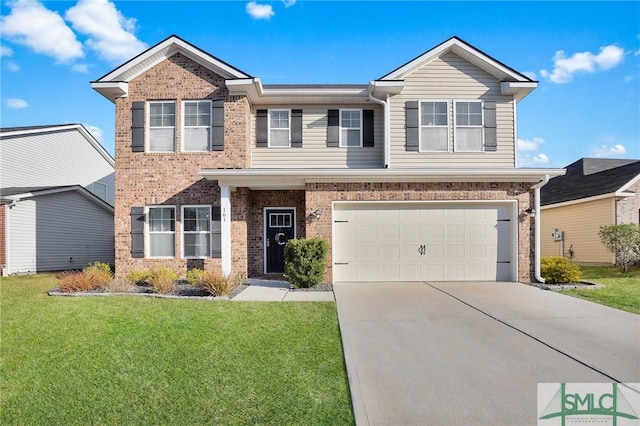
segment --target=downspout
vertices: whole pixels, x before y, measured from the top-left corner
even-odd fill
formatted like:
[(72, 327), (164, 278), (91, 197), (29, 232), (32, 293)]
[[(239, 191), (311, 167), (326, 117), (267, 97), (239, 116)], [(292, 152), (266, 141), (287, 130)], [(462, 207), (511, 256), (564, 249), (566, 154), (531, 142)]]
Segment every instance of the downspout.
[(389, 95), (387, 95), (387, 100), (385, 101), (374, 97), (370, 92), (368, 96), (370, 101), (377, 103), (383, 106), (384, 124), (384, 142), (383, 146), (384, 164), (384, 169), (389, 167), (389, 113), (388, 103), (389, 99)]
[(545, 279), (541, 276), (540, 265), (540, 218), (540, 191), (542, 187), (548, 183), (550, 179), (548, 174), (535, 186), (534, 193), (534, 207), (535, 213), (534, 217), (535, 235), (534, 253), (535, 263), (535, 268), (534, 275), (536, 280), (541, 283), (545, 283)]

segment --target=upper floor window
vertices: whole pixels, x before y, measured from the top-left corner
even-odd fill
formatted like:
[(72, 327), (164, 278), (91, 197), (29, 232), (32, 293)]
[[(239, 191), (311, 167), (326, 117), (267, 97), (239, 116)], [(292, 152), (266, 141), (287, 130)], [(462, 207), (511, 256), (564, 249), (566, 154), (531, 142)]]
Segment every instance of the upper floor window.
[(155, 102), (149, 102), (149, 152), (171, 152), (175, 151), (175, 102), (169, 101)]
[(420, 151), (448, 151), (449, 140), (448, 115), (448, 102), (444, 101), (428, 101), (420, 103)]
[(290, 110), (269, 110), (269, 140), (268, 147), (290, 147)]
[(358, 109), (340, 109), (340, 147), (362, 147), (362, 110)]
[(148, 223), (148, 240), (149, 246), (148, 257), (175, 257), (175, 207), (171, 206), (162, 206), (158, 207), (147, 207)]
[(455, 147), (456, 151), (468, 151), (477, 152), (483, 150), (483, 124), (482, 101), (455, 101)]
[(209, 151), (211, 138), (211, 101), (207, 100), (199, 101), (185, 101), (183, 104), (183, 132), (182, 151)]

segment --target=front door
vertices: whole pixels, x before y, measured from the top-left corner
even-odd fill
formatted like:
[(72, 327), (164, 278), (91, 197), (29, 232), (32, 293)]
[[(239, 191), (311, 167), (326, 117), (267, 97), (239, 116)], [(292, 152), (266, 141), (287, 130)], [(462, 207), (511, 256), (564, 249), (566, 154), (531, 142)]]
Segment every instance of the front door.
[(265, 273), (284, 273), (284, 247), (289, 239), (295, 238), (295, 209), (277, 208), (265, 210)]

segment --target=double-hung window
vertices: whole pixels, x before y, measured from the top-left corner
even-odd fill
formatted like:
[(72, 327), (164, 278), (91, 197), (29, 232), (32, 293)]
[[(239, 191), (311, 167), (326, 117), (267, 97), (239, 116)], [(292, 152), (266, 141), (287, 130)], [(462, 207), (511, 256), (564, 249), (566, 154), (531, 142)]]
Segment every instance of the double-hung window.
[(482, 101), (455, 101), (455, 147), (456, 151), (465, 151), (478, 152), (483, 150), (483, 126)]
[(175, 151), (175, 102), (171, 101), (154, 101), (149, 103), (149, 152), (171, 152)]
[(290, 110), (269, 110), (269, 147), (290, 147)]
[(358, 109), (340, 109), (340, 147), (362, 147), (362, 110)]
[(212, 249), (211, 239), (212, 223), (212, 210), (210, 206), (182, 206), (183, 235), (183, 256), (186, 258), (200, 258), (211, 257)]
[(183, 135), (182, 150), (188, 152), (210, 151), (211, 135), (211, 101), (207, 100), (200, 100), (198, 101), (187, 101), (183, 102)]
[(148, 257), (175, 257), (175, 207), (171, 206), (158, 206), (156, 207), (147, 207), (148, 227), (148, 238), (149, 246)]
[(420, 103), (420, 151), (448, 151), (449, 141), (448, 110), (448, 101), (424, 101)]

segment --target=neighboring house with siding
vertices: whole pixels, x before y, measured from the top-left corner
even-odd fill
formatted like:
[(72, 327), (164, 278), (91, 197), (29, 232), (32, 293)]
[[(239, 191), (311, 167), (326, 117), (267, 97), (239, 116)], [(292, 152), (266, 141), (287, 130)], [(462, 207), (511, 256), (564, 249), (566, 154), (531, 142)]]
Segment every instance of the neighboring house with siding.
[(114, 160), (91, 134), (81, 124), (66, 124), (61, 125), (0, 128), (0, 262), (3, 275), (23, 273), (75, 269), (80, 269), (95, 261), (114, 264), (114, 216), (113, 212), (114, 192)]
[(122, 275), (133, 269), (168, 265), (184, 275), (189, 268), (198, 267), (227, 274), (244, 273), (253, 276), (283, 272), (283, 249), (288, 239), (319, 236), (328, 240), (330, 247), (326, 281), (489, 280), (527, 282), (536, 279), (535, 217), (526, 212), (535, 209), (538, 191), (544, 179), (565, 173), (560, 169), (525, 169), (516, 167), (517, 105), (538, 84), (455, 36), (369, 84), (321, 84), (269, 85), (173, 35), (91, 83), (93, 88), (115, 104), (116, 140), (116, 194), (115, 203), (116, 273)]
[[(575, 260), (582, 264), (609, 264), (615, 262), (615, 258), (601, 242), (598, 233), (601, 226), (625, 223), (640, 223), (640, 160), (628, 159), (582, 158), (566, 167), (566, 175), (551, 179), (541, 190), (541, 214), (542, 228), (541, 255), (546, 256), (570, 255), (571, 251)], [(554, 240), (551, 236), (556, 229), (559, 237)]]

